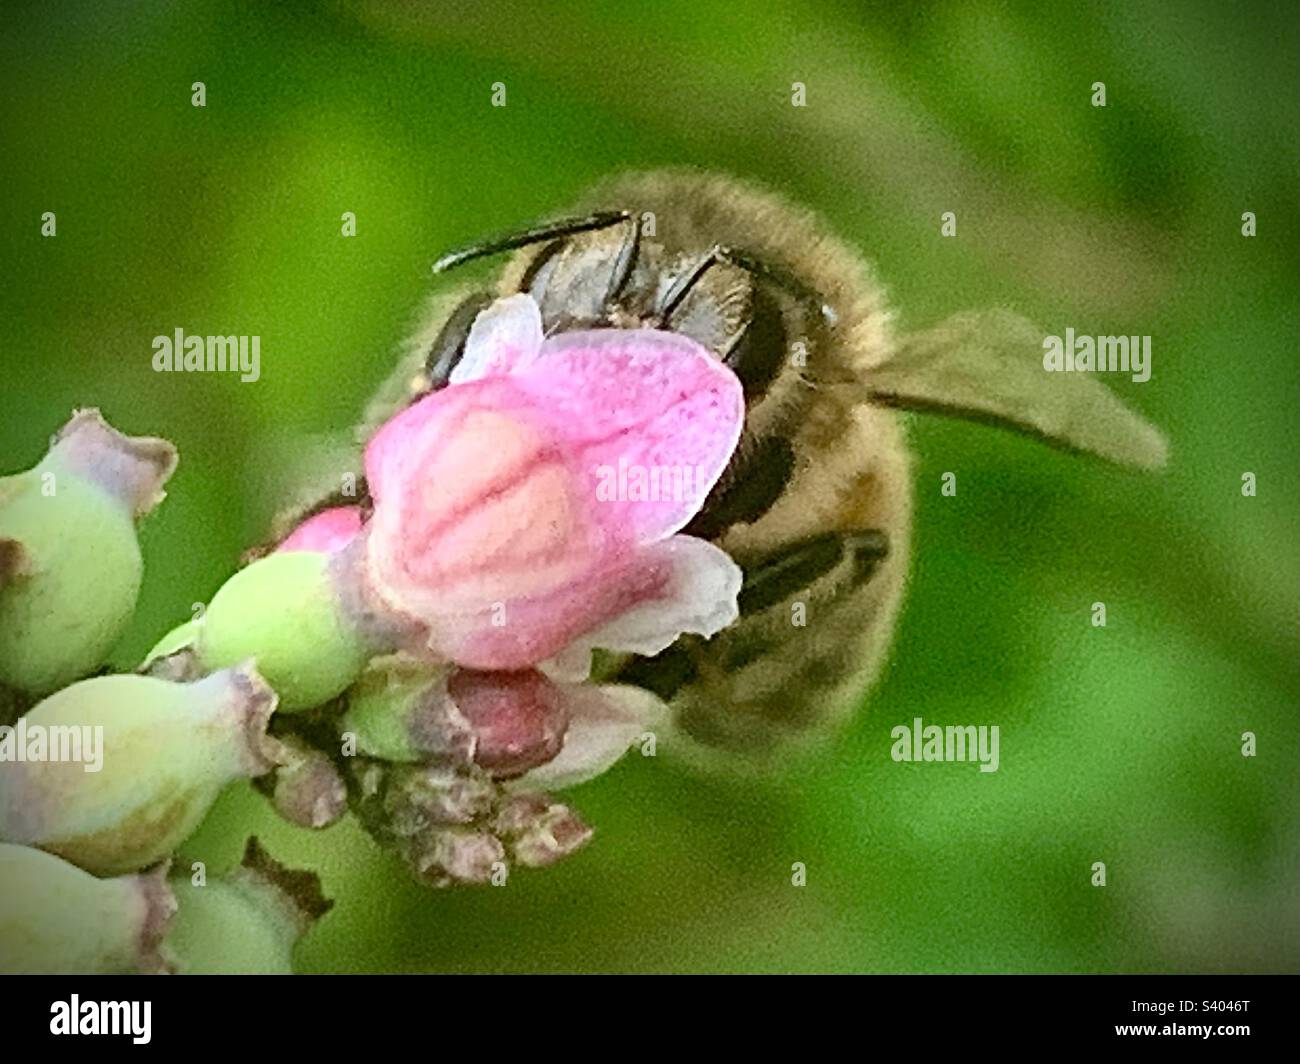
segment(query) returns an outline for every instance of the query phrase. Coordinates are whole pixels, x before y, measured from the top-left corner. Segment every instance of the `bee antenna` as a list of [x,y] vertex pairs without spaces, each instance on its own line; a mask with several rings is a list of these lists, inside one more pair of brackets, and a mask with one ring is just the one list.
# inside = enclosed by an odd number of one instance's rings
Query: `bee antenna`
[[569,218],[546,223],[524,230],[496,236],[449,252],[441,256],[433,265],[432,273],[439,274],[475,259],[521,248],[533,243],[570,236],[579,233],[602,229],[628,221],[631,215],[628,210],[597,212],[589,215]]

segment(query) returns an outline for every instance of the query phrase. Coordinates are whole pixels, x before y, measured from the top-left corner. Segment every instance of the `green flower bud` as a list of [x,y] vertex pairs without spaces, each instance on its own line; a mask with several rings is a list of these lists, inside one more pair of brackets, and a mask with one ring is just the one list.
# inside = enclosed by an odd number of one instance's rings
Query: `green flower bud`
[[321,893],[318,879],[313,873],[289,870],[266,854],[255,839],[250,839],[242,865],[232,873],[201,886],[183,878],[172,882],[180,906],[167,941],[168,951],[175,956],[178,974],[292,974],[292,949],[305,932],[333,905]]
[[176,907],[161,866],[148,874],[99,879],[59,858],[36,849],[0,843],[0,974],[77,974],[158,973],[170,970],[159,949]]
[[201,625],[200,620],[192,620],[178,625],[161,638],[146,655],[144,661],[144,667],[158,659],[170,656],[192,646],[196,642]]
[[[347,753],[358,753],[385,761],[412,763],[433,760],[446,760],[467,765],[473,758],[476,743],[473,730],[448,695],[447,672],[399,655],[375,659],[348,693],[347,709],[338,722]],[[355,742],[355,749],[348,749],[349,738]]]
[[0,760],[8,762],[0,774],[0,840],[38,846],[100,876],[136,871],[168,855],[193,832],[227,782],[261,774],[272,768],[275,745],[265,734],[276,695],[249,665],[184,684],[138,675],[107,676],[79,682],[41,701],[11,728],[0,728]]
[[95,410],[79,411],[59,433],[44,459],[29,472],[0,479],[0,681],[33,694],[44,694],[86,674],[102,663],[134,611],[143,572],[134,519],[151,510],[163,496],[161,487],[174,470],[177,458],[174,446],[160,439],[127,437],[112,429]]
[[212,670],[254,658],[258,669],[279,695],[281,710],[294,711],[321,705],[343,692],[361,672],[370,654],[362,635],[346,618],[337,597],[327,554],[297,551],[271,554],[240,570],[216,593],[202,620],[195,649],[201,666]]
[[198,637],[201,621],[191,620],[176,627],[162,637],[148,653],[137,671],[145,675],[178,682],[187,682],[199,679],[204,675],[204,671],[199,664],[193,649]]

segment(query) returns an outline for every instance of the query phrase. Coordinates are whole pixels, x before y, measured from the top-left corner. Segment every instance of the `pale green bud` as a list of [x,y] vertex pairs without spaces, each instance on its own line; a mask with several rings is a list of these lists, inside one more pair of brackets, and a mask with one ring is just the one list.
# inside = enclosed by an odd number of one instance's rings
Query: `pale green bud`
[[158,973],[170,970],[159,948],[177,906],[160,867],[148,873],[101,880],[51,854],[21,846],[0,844],[0,974],[79,974]]
[[106,676],[79,682],[39,702],[11,728],[0,728],[0,822],[0,840],[40,847],[100,876],[139,870],[170,854],[198,825],[223,787],[235,779],[260,775],[272,768],[276,744],[266,736],[266,727],[275,705],[275,693],[250,666],[221,671],[194,683],[176,683],[139,675]]
[[347,694],[347,709],[338,722],[343,743],[352,740],[356,748],[352,752],[390,762],[417,762],[441,759],[467,765],[473,758],[476,742],[472,728],[448,696],[448,670],[435,668],[397,654],[373,660]]
[[171,884],[180,906],[166,944],[180,974],[292,974],[292,951],[298,940],[333,905],[321,893],[318,879],[313,873],[290,870],[267,855],[254,838],[249,840],[242,865],[230,874],[199,885],[192,879],[175,878]]
[[58,434],[45,458],[29,472],[0,479],[0,681],[33,694],[44,694],[88,673],[102,663],[134,611],[143,572],[134,519],[151,510],[163,496],[162,485],[174,470],[177,458],[174,446],[160,439],[128,437],[111,428],[95,410],[79,411]]
[[148,653],[138,671],[143,674],[173,681],[190,681],[198,679],[205,674],[198,662],[194,650],[201,624],[200,620],[191,620],[176,627],[162,637]]
[[200,620],[191,620],[178,625],[162,637],[146,655],[144,661],[144,667],[158,659],[170,656],[192,646],[197,640],[201,624]]
[[195,652],[202,667],[211,670],[254,658],[258,670],[278,693],[282,710],[291,711],[319,706],[343,692],[360,674],[370,653],[361,634],[346,618],[337,595],[330,565],[331,554],[293,551],[269,555],[240,570],[216,593],[200,624]]

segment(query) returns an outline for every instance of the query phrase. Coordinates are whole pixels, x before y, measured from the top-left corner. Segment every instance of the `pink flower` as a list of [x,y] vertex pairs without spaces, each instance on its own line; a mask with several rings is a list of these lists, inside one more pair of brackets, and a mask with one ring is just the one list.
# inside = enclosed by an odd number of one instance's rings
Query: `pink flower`
[[356,507],[335,507],[318,512],[301,523],[276,547],[277,551],[315,551],[332,553],[340,550],[355,538],[362,526],[361,510]]
[[499,299],[477,318],[449,386],[415,403],[382,427],[368,445],[364,464],[375,509],[357,550],[367,601],[404,624],[412,647],[435,659],[486,670],[523,670],[561,655],[570,672],[585,676],[591,647],[654,655],[686,631],[709,636],[735,619],[741,572],[724,552],[702,540],[677,534],[702,505],[738,443],[744,412],[741,384],[731,371],[691,339],[658,330],[609,329],[564,333],[544,340],[538,306],[528,295]]

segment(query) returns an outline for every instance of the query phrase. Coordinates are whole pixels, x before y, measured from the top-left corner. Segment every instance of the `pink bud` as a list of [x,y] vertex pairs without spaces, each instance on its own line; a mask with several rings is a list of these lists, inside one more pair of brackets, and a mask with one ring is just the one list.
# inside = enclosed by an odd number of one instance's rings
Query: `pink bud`
[[320,512],[308,518],[297,526],[277,547],[277,551],[312,551],[330,553],[339,551],[355,537],[362,527],[361,509],[354,507],[334,507]]
[[562,690],[536,670],[488,673],[458,670],[448,680],[448,694],[472,728],[476,739],[474,761],[497,778],[516,776],[550,761],[561,751],[568,722]]

